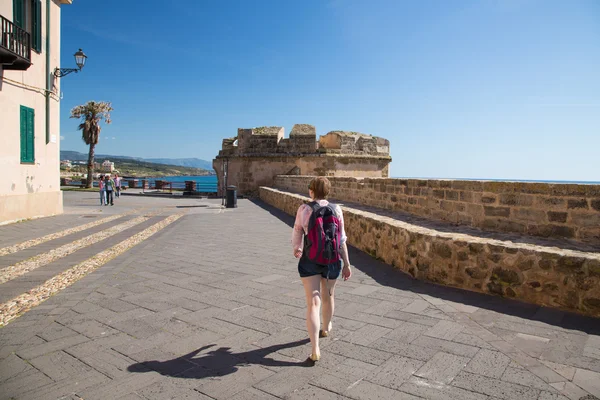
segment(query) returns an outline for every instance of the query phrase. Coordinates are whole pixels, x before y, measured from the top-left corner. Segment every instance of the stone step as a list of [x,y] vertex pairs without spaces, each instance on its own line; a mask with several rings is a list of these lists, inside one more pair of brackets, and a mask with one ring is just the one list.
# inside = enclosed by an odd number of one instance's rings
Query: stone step
[[[554,307],[600,317],[600,250],[597,246],[558,239],[535,238],[513,234],[492,233],[430,221],[409,215],[340,202],[342,207],[349,244],[388,264],[396,267],[418,279],[474,291],[505,296],[540,305]],[[309,200],[306,196],[262,186],[259,191],[260,198],[265,202],[291,215],[295,215],[298,207]]]

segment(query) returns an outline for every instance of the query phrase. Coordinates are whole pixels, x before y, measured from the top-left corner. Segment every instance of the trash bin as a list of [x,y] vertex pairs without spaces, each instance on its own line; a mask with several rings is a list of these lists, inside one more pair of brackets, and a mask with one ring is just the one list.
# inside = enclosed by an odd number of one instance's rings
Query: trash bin
[[185,181],[185,192],[196,192],[197,188],[197,182],[195,181]]
[[236,208],[237,206],[237,193],[236,186],[228,186],[226,192],[226,208]]

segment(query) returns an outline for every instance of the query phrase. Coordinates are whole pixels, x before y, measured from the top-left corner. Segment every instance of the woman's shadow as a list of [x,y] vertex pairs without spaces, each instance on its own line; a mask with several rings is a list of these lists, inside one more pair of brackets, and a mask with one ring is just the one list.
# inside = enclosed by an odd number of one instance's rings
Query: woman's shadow
[[180,357],[166,361],[145,361],[128,366],[128,372],[148,372],[152,370],[166,376],[190,378],[204,378],[214,376],[223,376],[236,372],[242,366],[253,364],[282,367],[288,366],[307,367],[312,365],[308,360],[295,362],[275,360],[265,356],[283,349],[301,346],[310,342],[308,338],[298,341],[276,345],[244,352],[232,353],[230,347],[223,347],[200,354],[216,345],[212,344],[200,348]]

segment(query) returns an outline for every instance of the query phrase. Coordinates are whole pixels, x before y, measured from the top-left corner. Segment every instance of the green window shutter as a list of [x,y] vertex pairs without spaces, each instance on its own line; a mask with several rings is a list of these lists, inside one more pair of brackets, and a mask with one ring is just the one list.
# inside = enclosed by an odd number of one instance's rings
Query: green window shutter
[[13,0],[13,23],[22,29],[24,29],[25,23],[25,9],[23,0]]
[[28,156],[28,161],[33,163],[35,159],[35,148],[34,115],[34,110],[30,108],[28,110],[28,114],[27,121],[28,119],[27,132]]
[[32,0],[32,28],[31,32],[32,42],[32,47],[36,52],[41,53],[42,45],[42,34],[41,36],[42,28],[42,24],[41,19],[42,15],[42,5],[41,0]]
[[34,126],[34,110],[24,106],[20,106],[20,121],[21,151],[21,163],[33,163],[35,159],[35,148],[34,141],[35,137]]
[[22,163],[27,161],[27,140],[26,136],[27,126],[27,108],[21,105],[20,110],[20,143],[21,155],[20,159]]

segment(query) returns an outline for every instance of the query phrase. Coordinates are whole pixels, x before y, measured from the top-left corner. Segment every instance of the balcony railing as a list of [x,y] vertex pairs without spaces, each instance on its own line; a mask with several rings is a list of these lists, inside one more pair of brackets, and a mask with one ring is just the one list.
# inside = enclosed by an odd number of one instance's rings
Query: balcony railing
[[7,19],[0,15],[1,34],[0,39],[0,49],[7,50],[14,55],[23,59],[29,63],[31,60],[31,39],[30,34]]

